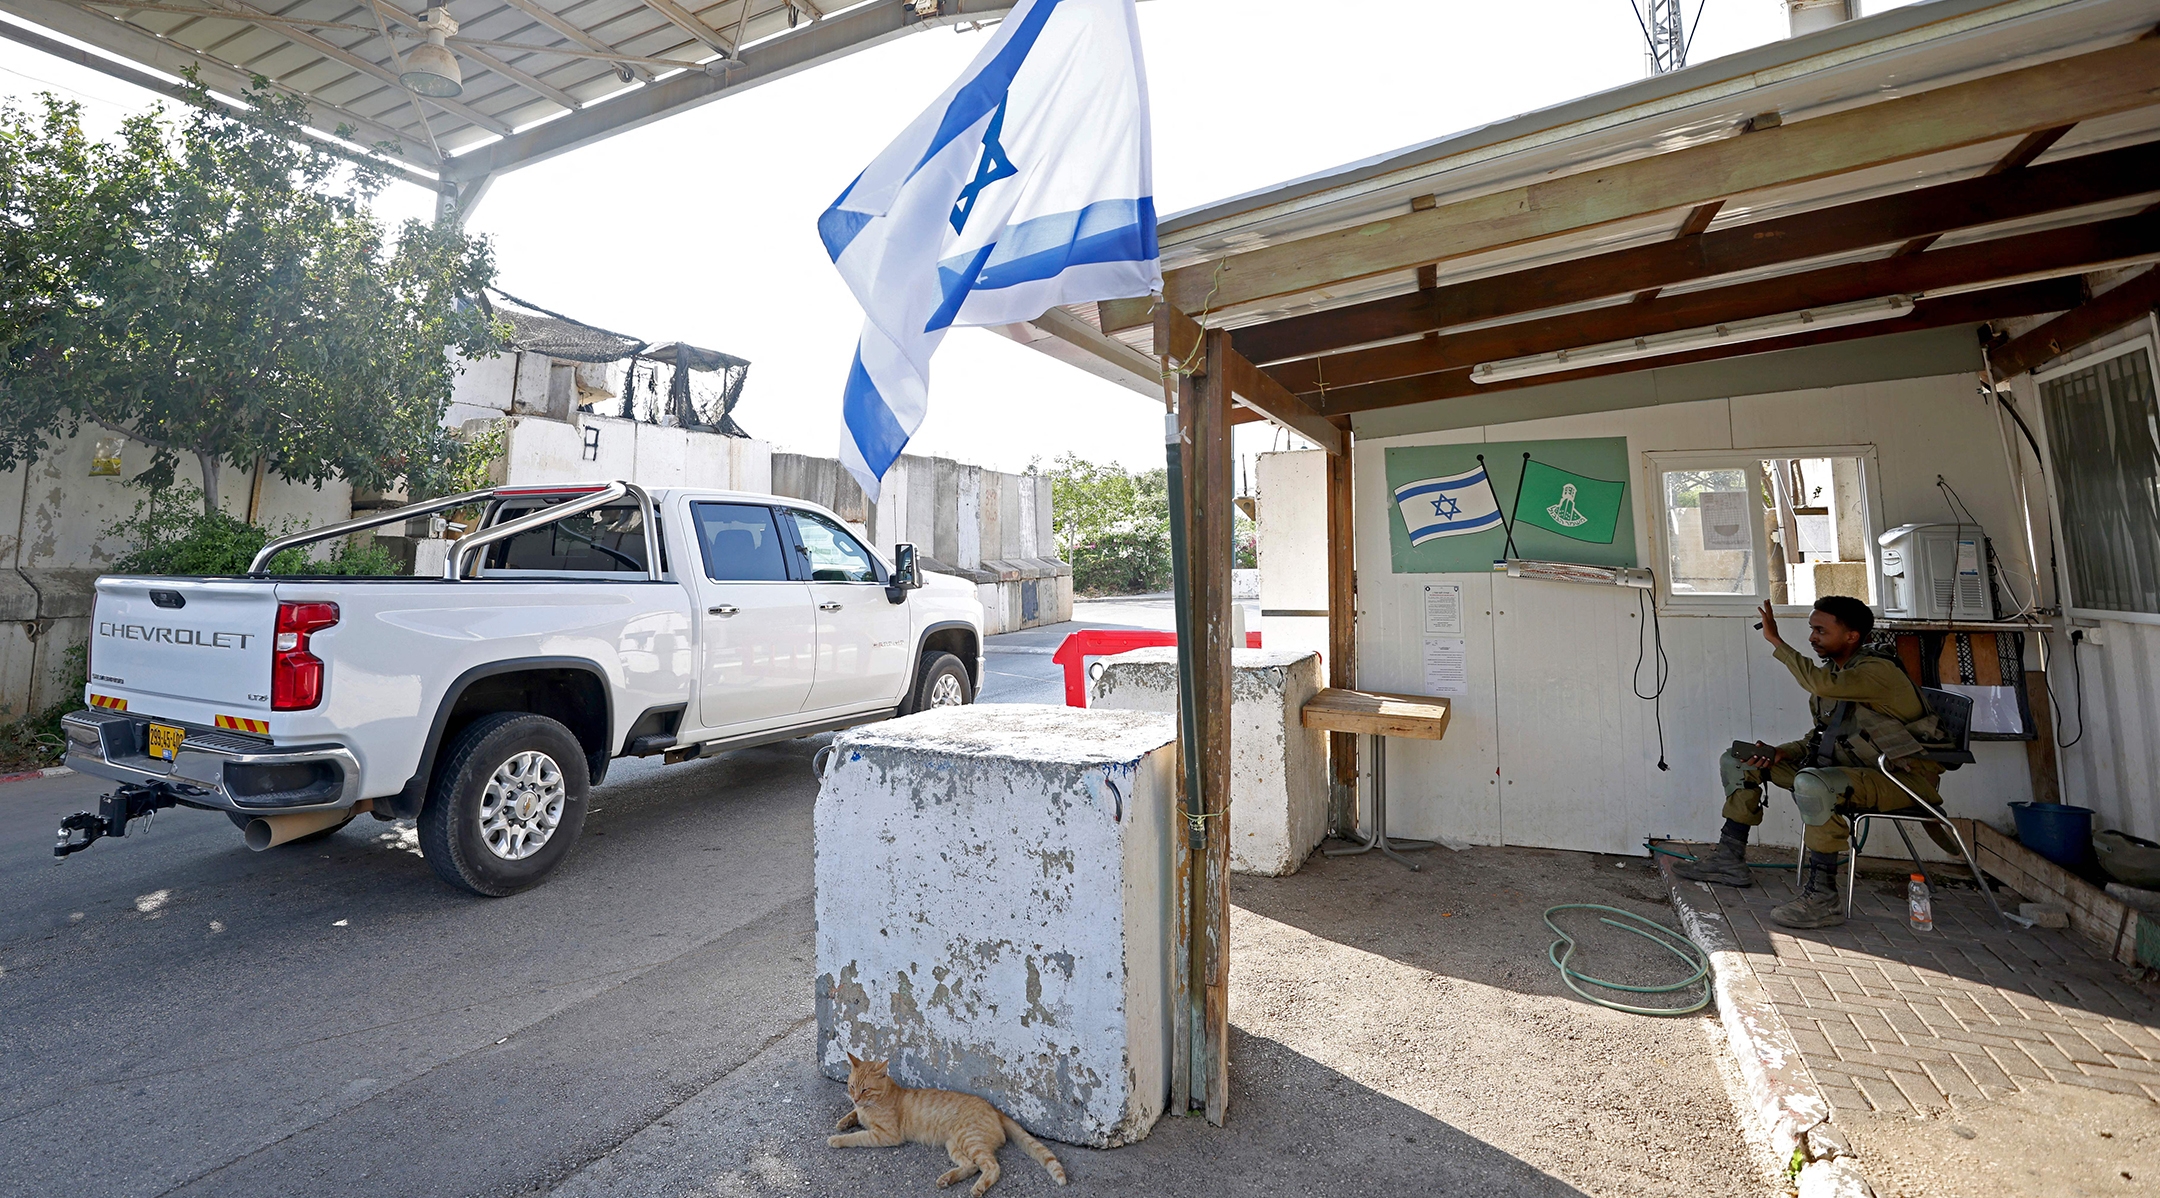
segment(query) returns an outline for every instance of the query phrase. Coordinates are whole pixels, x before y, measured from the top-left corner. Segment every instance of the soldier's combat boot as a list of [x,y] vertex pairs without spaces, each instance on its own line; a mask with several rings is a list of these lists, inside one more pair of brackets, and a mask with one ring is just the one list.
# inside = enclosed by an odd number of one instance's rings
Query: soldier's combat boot
[[1716,847],[1693,862],[1682,862],[1675,869],[1682,878],[1743,888],[1753,885],[1752,874],[1745,861],[1745,849],[1750,830],[1749,826],[1728,818]]
[[1840,853],[1809,850],[1799,898],[1770,910],[1769,918],[1781,926],[1799,929],[1814,929],[1840,925],[1846,922],[1839,894],[1837,879]]

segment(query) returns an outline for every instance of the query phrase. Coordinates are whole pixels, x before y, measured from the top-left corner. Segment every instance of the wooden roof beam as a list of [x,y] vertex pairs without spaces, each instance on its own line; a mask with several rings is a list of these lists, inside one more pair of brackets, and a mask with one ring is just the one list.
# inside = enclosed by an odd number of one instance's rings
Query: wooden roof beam
[[1268,372],[1294,393],[1304,394],[1470,367],[1480,362],[1552,352],[1898,294],[1925,295],[1932,292],[1992,285],[2017,279],[2082,271],[2160,255],[2160,216],[2142,215],[1957,246],[1923,255],[1855,263],[1737,285],[1492,327],[1427,341],[1413,341],[1274,366]]
[[1333,455],[1341,455],[1348,450],[1348,439],[1344,432],[1233,349],[1225,347],[1213,360],[1201,361],[1207,331],[1185,314],[1164,303],[1156,306],[1156,338],[1159,357],[1173,363],[1191,362],[1208,372],[1219,372],[1233,399],[1244,407],[1289,429]]
[[[1696,206],[1683,221],[1675,236],[1675,240],[1687,240],[1703,234],[1724,204],[1723,199]],[[1655,298],[1662,289],[1661,285],[1647,288],[1636,293],[1634,299],[1639,302],[1647,302]]]
[[2160,78],[2160,39],[2148,39],[1664,153],[1436,206],[1430,209],[1195,264],[1166,273],[1165,294],[1180,310],[1226,309],[1662,212],[1890,163],[2155,104],[2154,78]]
[[2078,301],[2083,287],[2077,278],[2038,281],[1920,301],[1911,314],[1898,319],[1794,335],[1733,346],[1714,347],[1661,357],[1483,384],[1471,382],[1468,368],[1329,392],[1315,407],[1332,420],[1352,414],[1453,398],[1479,396],[1549,384],[1604,377],[1685,364],[1764,354],[1786,349],[1834,343],[2062,310]]
[[2160,267],[2123,282],[1987,354],[1994,377],[2004,379],[2029,371],[2142,317],[2160,306]]
[[[1981,177],[1986,178],[2024,169],[2049,149],[2075,126],[2068,124],[2027,134],[2002,158],[1988,168]],[[1913,239],[1900,247],[1895,254],[1904,255],[1922,252],[1940,237],[1938,233]]]
[[[2088,155],[1992,178],[1975,178],[1586,257],[1241,328],[1232,335],[1241,352],[1260,364],[1305,357],[1333,349],[1411,336],[1443,328],[1631,294],[1650,286],[1661,287],[1891,244],[1920,235],[1954,231],[2160,191],[2160,142]],[[1121,313],[1103,307],[1105,329]]]

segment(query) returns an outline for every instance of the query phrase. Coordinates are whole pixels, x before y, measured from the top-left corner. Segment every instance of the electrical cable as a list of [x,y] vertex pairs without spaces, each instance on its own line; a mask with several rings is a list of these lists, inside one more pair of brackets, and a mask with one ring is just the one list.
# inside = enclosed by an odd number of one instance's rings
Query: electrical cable
[[[2079,650],[2084,639],[2084,629],[2073,629],[2070,636],[2078,725],[2078,732],[2069,742],[2057,742],[2058,749],[2066,749],[2080,742],[2086,730],[2086,719],[2083,699],[2082,672]],[[2050,701],[2054,701],[2053,690],[2050,684]],[[2060,711],[2058,706],[2057,717],[2059,727]]]
[[[1707,980],[1710,968],[1708,955],[1687,937],[1661,923],[1619,908],[1597,904],[1560,904],[1545,909],[1544,920],[1557,937],[1548,950],[1548,960],[1559,971],[1566,986],[1581,998],[1603,1007],[1628,1013],[1657,1016],[1689,1015],[1708,1006],[1712,996]],[[1684,980],[1660,985],[1637,986],[1597,978],[1574,969],[1571,964],[1577,942],[1553,920],[1554,913],[1573,910],[1594,911],[1620,917],[1633,923],[1602,917],[1599,922],[1654,942],[1694,969]],[[1702,985],[1702,996],[1684,1007],[1647,1007],[1618,1002],[1586,991],[1578,982],[1601,989],[1634,994],[1666,994]]]
[[[1655,604],[1650,597],[1655,588],[1655,577],[1653,572],[1651,588],[1637,590],[1640,623],[1638,629],[1638,658],[1631,676],[1631,688],[1637,698],[1652,701],[1659,745],[1658,769],[1662,772],[1669,772],[1662,726],[1661,700],[1669,682],[1670,662],[1662,646],[1662,630]],[[1654,689],[1649,695],[1640,691],[1640,673],[1647,656],[1642,625],[1649,625],[1657,661],[1654,671]]]
[[[1954,523],[1958,525],[1961,533],[1963,525],[1969,523],[1978,528],[1983,527],[1953,487],[1939,473],[1936,485],[1943,492]],[[1988,566],[1993,577],[2012,600],[2017,599],[2009,575],[1999,556],[1990,552]],[[2028,589],[2029,600],[2015,612],[2000,618],[2007,621],[2022,619],[2037,607],[2038,590],[2036,580]]]

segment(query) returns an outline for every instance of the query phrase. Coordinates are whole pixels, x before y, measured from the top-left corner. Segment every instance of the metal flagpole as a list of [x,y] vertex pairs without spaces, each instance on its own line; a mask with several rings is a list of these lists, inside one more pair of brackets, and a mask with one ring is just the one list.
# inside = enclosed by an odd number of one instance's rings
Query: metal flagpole
[[[1512,537],[1513,510],[1508,510],[1503,515],[1503,527],[1506,540],[1503,552],[1504,558],[1513,558],[1515,554]],[[1480,464],[1487,482],[1488,490],[1492,495],[1497,509],[1501,503],[1486,460],[1483,454],[1476,454],[1476,459]]]
[[[1186,909],[1185,927],[1188,953],[1185,1027],[1188,1040],[1172,1050],[1184,1053],[1189,1064],[1186,1075],[1190,1080],[1189,1105],[1199,1107],[1205,1093],[1204,937],[1201,931],[1205,906],[1205,860],[1204,821],[1190,816],[1201,811],[1195,672],[1196,637],[1190,614],[1191,575],[1186,523],[1190,508],[1185,489],[1179,412],[1175,403],[1167,412],[1165,454],[1169,507],[1179,691],[1180,809],[1186,826],[1188,894],[1179,896]],[[1179,395],[1181,380],[1171,380],[1170,395]]]

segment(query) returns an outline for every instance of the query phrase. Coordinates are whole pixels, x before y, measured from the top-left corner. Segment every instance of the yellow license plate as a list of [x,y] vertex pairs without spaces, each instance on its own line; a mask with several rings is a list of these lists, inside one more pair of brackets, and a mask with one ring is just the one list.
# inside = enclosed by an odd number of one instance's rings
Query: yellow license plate
[[149,756],[168,761],[173,760],[186,735],[184,728],[151,723],[148,730],[148,744]]

